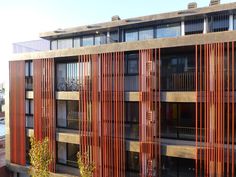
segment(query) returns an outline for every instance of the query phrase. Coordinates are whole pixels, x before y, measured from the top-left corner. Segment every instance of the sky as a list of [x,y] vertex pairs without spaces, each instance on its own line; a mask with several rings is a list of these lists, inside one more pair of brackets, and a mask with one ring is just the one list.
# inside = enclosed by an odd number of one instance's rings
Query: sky
[[[65,28],[91,24],[101,22],[110,21],[113,15],[119,15],[121,19],[148,15],[187,9],[188,2],[197,2],[199,7],[209,6],[210,0],[115,0],[117,1],[111,0],[1,0],[0,11],[0,57],[0,83],[8,81],[8,62],[12,57],[12,43],[33,40],[38,38],[40,32],[53,31],[59,28]],[[236,2],[235,0],[221,0],[222,3]]]

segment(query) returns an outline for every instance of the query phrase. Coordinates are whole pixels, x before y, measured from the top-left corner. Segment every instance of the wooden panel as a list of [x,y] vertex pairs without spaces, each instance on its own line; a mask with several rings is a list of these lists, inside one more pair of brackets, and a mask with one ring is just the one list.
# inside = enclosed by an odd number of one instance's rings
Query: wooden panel
[[152,177],[155,173],[156,176],[160,176],[159,170],[154,169],[160,169],[161,165],[161,145],[160,141],[161,135],[161,107],[160,76],[160,49],[153,49],[148,50],[139,50],[139,91],[141,94],[141,99],[139,103],[139,128],[140,150],[140,172],[142,177]]
[[49,149],[50,151],[53,155],[53,161],[50,165],[50,171],[55,173],[56,141],[55,128],[56,124],[55,119],[55,105],[54,72],[54,59],[42,59],[40,60],[36,60],[33,62],[34,72],[34,128],[34,133],[37,140],[42,140],[43,138],[48,137],[49,139]]
[[[235,132],[234,128],[235,115],[235,95],[234,97],[235,83],[235,58],[234,53],[235,51],[234,42],[230,42],[226,43],[221,43],[201,45],[196,45],[196,97],[200,92],[200,100],[196,102],[196,172],[196,176],[206,176],[229,177],[234,177],[235,169],[235,149],[234,151]],[[205,95],[205,100],[203,101],[203,95]]]
[[10,88],[10,97],[9,101],[10,101],[9,107],[10,121],[10,132],[11,150],[10,154],[11,158],[11,162],[14,163],[21,165],[25,165],[26,161],[25,156],[26,158],[25,137],[26,137],[25,132],[25,62],[23,61],[20,61],[16,62],[10,62],[10,82],[9,80]]

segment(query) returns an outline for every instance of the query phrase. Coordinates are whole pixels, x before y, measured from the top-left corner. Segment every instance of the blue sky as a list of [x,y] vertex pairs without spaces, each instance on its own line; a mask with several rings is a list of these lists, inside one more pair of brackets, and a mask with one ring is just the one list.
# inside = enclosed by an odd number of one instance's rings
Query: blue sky
[[[61,28],[71,27],[107,21],[110,21],[112,15],[119,15],[122,19],[125,18],[148,15],[153,14],[173,11],[186,9],[189,2],[194,2],[194,0],[115,0],[117,1],[109,0],[37,0],[2,0],[0,7],[0,21],[1,25],[0,32],[0,47],[1,51],[0,70],[0,82],[7,80],[8,72],[8,61],[11,57],[12,43],[14,42],[25,41],[33,39],[37,39],[40,32],[49,31]],[[195,0],[200,8],[209,5],[210,0]],[[221,3],[236,2],[232,0],[221,0]]]

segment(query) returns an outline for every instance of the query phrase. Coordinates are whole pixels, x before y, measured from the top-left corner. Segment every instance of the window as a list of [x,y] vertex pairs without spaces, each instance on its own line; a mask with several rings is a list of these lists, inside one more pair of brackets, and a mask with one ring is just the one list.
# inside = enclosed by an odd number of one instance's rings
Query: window
[[57,126],[63,128],[74,129],[78,129],[79,127],[79,112],[78,101],[57,101]]
[[52,40],[51,43],[51,50],[56,50],[58,48],[57,45],[57,40]]
[[126,31],[125,34],[125,41],[128,42],[133,41],[137,41],[138,39],[138,31],[136,30],[128,30],[130,31]]
[[112,43],[119,42],[119,36],[118,31],[114,31],[110,32],[110,37],[109,42]]
[[26,163],[29,164],[30,164],[30,159],[29,152],[31,148],[30,139],[31,138],[26,136]]
[[204,19],[195,19],[193,20],[189,20],[185,21],[185,35],[195,34],[202,33],[203,33],[204,23]]
[[139,158],[139,154],[138,152],[126,151],[126,171],[127,173],[131,173],[132,175],[130,176],[139,176],[140,167]]
[[212,32],[225,31],[229,30],[229,15],[225,14],[217,14],[219,15],[215,15],[208,17],[208,26],[209,32]]
[[138,53],[136,52],[134,53],[127,53],[125,56],[125,86],[124,90],[127,91],[138,91],[139,87],[139,79],[138,75],[139,71],[139,66]]
[[25,64],[25,83],[26,81],[25,86],[26,90],[29,91],[33,90],[33,62],[31,61],[26,61]]
[[90,46],[94,45],[94,37],[92,36],[84,36],[82,39],[82,45],[85,46]]
[[126,57],[126,64],[125,73],[128,74],[138,74],[139,70],[138,55],[138,53],[129,53],[131,54],[127,54]]
[[165,137],[170,138],[187,139],[194,140],[195,138],[195,105],[191,103],[162,103],[162,136]]
[[236,29],[236,15],[234,15],[233,22],[233,27],[235,31]]
[[143,40],[150,39],[154,38],[154,32],[153,28],[148,28],[146,29],[140,29],[139,32],[139,40]]
[[195,174],[195,160],[191,159],[179,158],[174,157],[162,156],[161,159],[162,162],[160,163],[162,164],[161,171],[162,177],[177,177],[190,176],[194,176]]
[[162,24],[158,25],[156,33],[156,37],[159,38],[174,37],[180,36],[181,32],[181,28],[180,23],[173,23],[171,24]]
[[26,99],[25,102],[25,106],[26,122],[26,128],[33,128],[34,126],[34,117],[33,119],[34,111],[34,104],[33,100],[29,99]]
[[69,63],[57,63],[56,67],[57,85],[57,90],[60,91],[77,91],[78,89],[78,63],[76,62],[73,62]]
[[82,47],[81,46],[81,41],[79,37],[75,38],[74,39],[74,48]]
[[100,45],[101,43],[101,36],[95,36],[95,45]]
[[60,164],[67,165],[72,167],[76,167],[77,169],[77,153],[79,150],[79,145],[75,144],[59,142],[57,142],[57,162]]
[[162,59],[161,82],[161,88],[162,90],[177,91],[191,91],[195,89],[195,60],[194,55],[190,54],[182,55],[177,54],[172,56],[167,56]]
[[71,48],[73,47],[73,43],[72,39],[59,39],[58,42],[58,49],[62,49]]
[[97,45],[106,44],[107,42],[107,38],[106,34],[101,33],[100,35],[96,36],[95,37],[95,45]]
[[125,134],[127,139],[138,139],[139,137],[139,106],[138,102],[126,102],[125,105]]

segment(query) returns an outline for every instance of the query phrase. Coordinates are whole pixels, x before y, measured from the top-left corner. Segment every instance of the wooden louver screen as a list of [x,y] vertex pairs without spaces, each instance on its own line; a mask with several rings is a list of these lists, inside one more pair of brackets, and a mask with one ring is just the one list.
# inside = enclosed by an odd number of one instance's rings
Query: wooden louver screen
[[10,87],[10,102],[9,106],[10,120],[10,145],[11,143],[10,152],[10,158],[12,163],[15,163],[21,165],[25,165],[26,161],[26,150],[25,143],[26,141],[25,136],[26,138],[25,131],[25,61],[11,61],[9,70],[10,72],[9,89]]
[[50,138],[49,139],[49,149],[50,151],[53,155],[53,161],[50,166],[50,170],[51,172],[55,172],[55,165],[56,153],[55,142],[56,144],[55,129],[56,124],[55,121],[55,104],[54,81],[54,59],[50,58],[49,59],[45,59],[35,60],[33,62],[33,77],[34,83],[33,81],[34,97],[34,135],[37,140],[41,140],[46,137]]
[[234,143],[235,139],[235,114],[234,110],[235,104],[235,97],[234,93],[235,89],[235,53],[234,42],[230,42],[226,43],[221,43],[200,45],[196,45],[196,95],[197,99],[196,104],[196,176],[209,177],[213,176],[222,177],[234,177],[235,173],[235,151]]
[[147,50],[139,50],[139,89],[140,93],[139,112],[139,131],[140,151],[140,173],[142,177],[151,177],[156,176],[161,177],[160,171],[161,159],[161,144],[160,140],[161,128],[161,114],[160,107],[161,109],[160,90],[160,49],[151,49]]

